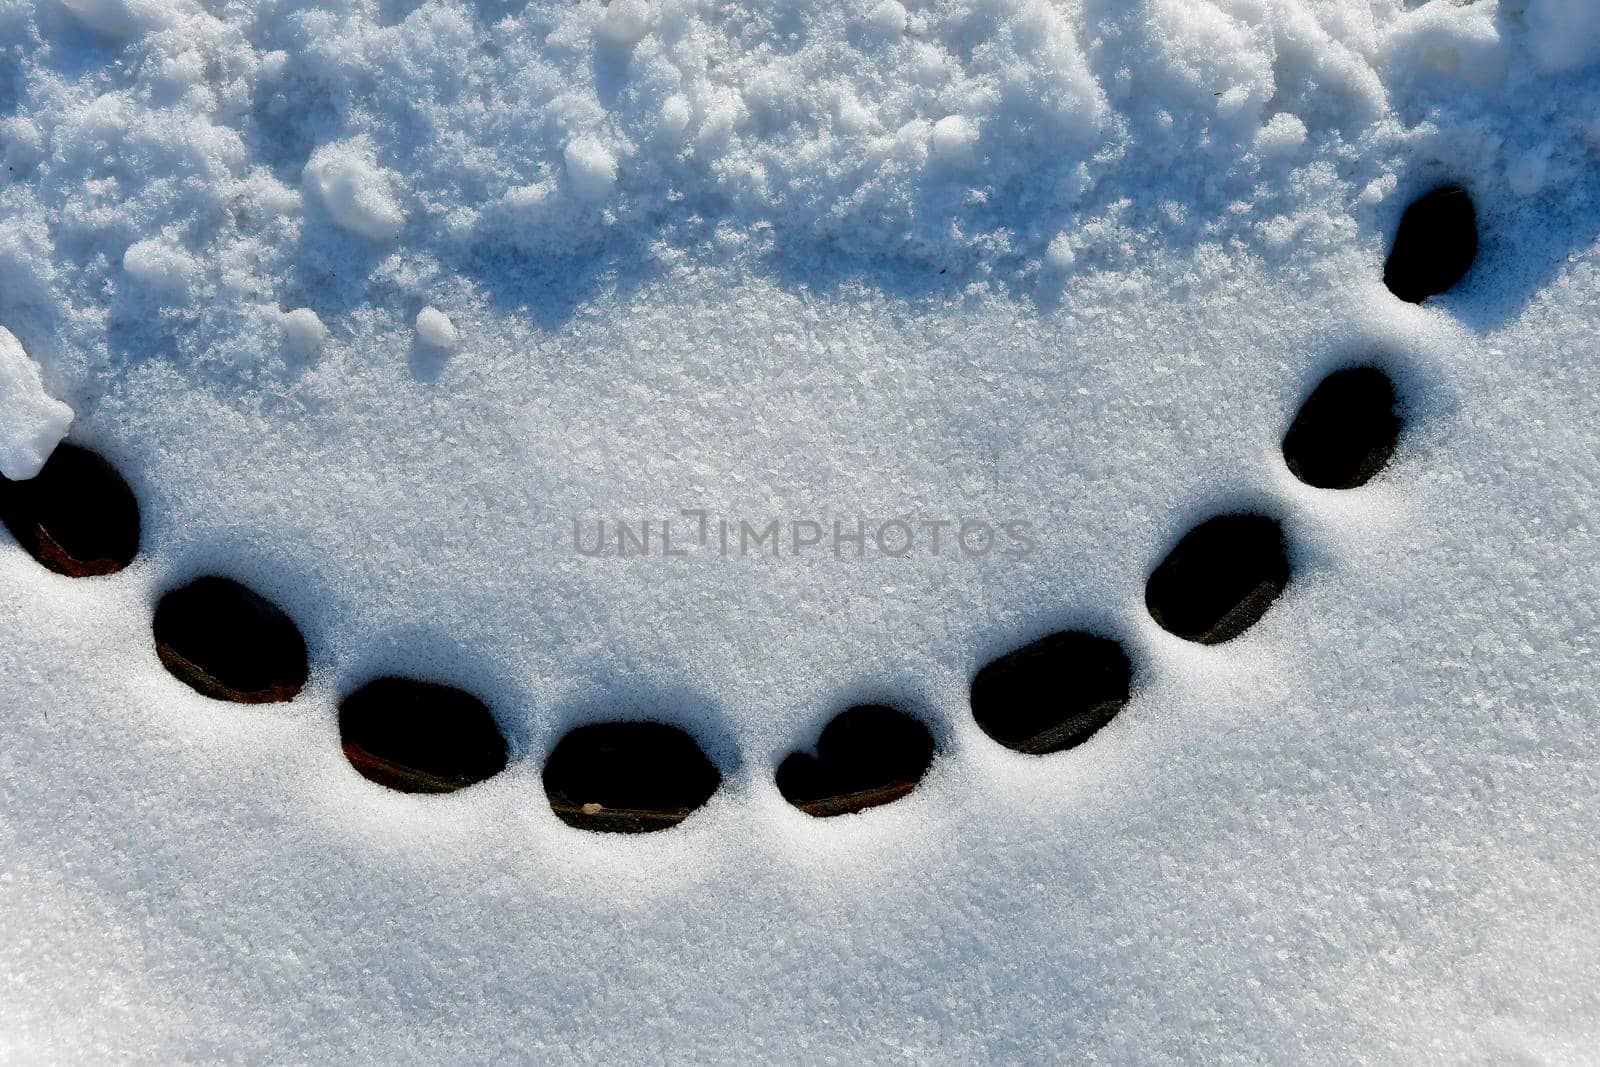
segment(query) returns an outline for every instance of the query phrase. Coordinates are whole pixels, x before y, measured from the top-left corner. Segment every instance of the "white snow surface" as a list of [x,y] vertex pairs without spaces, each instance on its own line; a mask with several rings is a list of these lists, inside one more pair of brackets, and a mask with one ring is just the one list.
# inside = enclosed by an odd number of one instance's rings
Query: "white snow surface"
[[[70,435],[121,469],[142,506],[141,556],[119,575],[73,580],[46,572],[0,531],[0,1061],[21,1063],[639,1061],[1584,1062],[1600,1039],[1600,48],[1592,0],[909,0],[577,2],[0,0],[0,317],[75,417]],[[683,508],[738,520],[1024,519],[1038,543],[1028,556],[580,557],[572,519],[677,517]],[[636,838],[583,833],[554,818],[539,782],[544,755],[576,723],[641,714],[688,728],[724,773],[723,789],[678,829]],[[492,705],[515,750],[504,774],[448,797],[393,794],[357,775],[338,749],[337,700],[374,675],[399,671],[469,688]],[[966,688],[991,657],[1061,626],[1094,626],[1125,641],[1138,673],[1134,701],[1083,747],[1044,758],[1004,750],[973,724]],[[233,575],[285,607],[307,636],[314,676],[292,703],[244,708],[205,699],[162,670],[149,631],[160,593],[203,572]],[[1144,577],[1192,522],[1246,504],[1281,517],[1294,547],[1295,582],[1248,635],[1210,649],[1173,638],[1144,611]],[[856,816],[816,821],[782,801],[772,770],[841,708],[862,700],[894,700],[929,722],[941,755],[909,798]],[[1298,402],[1330,367],[1378,358],[1405,394],[1409,433],[1379,480],[1346,493],[1308,489],[1285,470],[1278,444]],[[1383,255],[1406,203],[1443,180],[1471,188],[1484,238],[1476,267],[1454,291],[1418,307],[1382,286]],[[40,443],[36,388],[0,343],[0,456]],[[446,361],[417,352],[424,308],[471,327],[471,345]]]
[[0,475],[10,479],[33,478],[68,431],[74,414],[71,408],[47,393],[38,365],[29,357],[16,337],[7,329],[0,327],[0,411],[5,415],[0,421]]

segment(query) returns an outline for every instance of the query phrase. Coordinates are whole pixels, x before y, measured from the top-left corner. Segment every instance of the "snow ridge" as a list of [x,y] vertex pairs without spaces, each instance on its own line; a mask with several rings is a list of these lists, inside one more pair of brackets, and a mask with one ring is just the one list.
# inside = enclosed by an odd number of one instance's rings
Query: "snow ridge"
[[[844,271],[888,287],[1003,285],[1049,303],[1078,274],[1122,270],[1157,246],[1198,254],[1237,239],[1283,244],[1283,217],[1337,195],[1359,213],[1375,203],[1360,191],[1393,187],[1407,154],[1549,77],[1574,77],[1596,60],[1591,7],[1578,0],[1406,7],[1392,0],[1355,8],[1328,0],[1152,0],[835,3],[807,0],[765,12],[688,0],[532,5],[508,14],[460,0],[405,4],[156,5],[137,0],[58,0],[0,11],[0,30],[17,42],[0,207],[13,226],[0,255],[0,314],[49,361],[126,361],[140,345],[107,352],[107,331],[127,324],[154,349],[240,368],[303,357],[309,346],[282,312],[308,306],[336,334],[364,306],[401,331],[431,299],[470,304],[564,288],[579,302],[600,278],[740,259],[759,271],[797,278]],[[1423,150],[1457,166],[1486,151],[1519,196],[1569,181],[1590,152],[1580,106],[1551,141],[1438,142]],[[1191,192],[1237,203],[1208,218],[1184,210]],[[1153,187],[1143,174],[1160,174],[1173,194],[1129,199],[1124,190]],[[1318,168],[1335,159],[1343,180],[1333,187]]]

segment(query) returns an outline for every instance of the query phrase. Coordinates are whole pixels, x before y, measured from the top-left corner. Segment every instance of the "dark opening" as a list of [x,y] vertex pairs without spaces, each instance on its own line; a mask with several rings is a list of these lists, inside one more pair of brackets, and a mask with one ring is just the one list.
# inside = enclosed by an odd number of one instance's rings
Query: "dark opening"
[[1464,188],[1453,185],[1431,191],[1410,205],[1402,217],[1384,271],[1384,282],[1393,294],[1406,302],[1419,303],[1433,295],[1444,293],[1456,284],[1470,269],[1478,249],[1478,234],[1475,210],[1471,198]]
[[972,683],[970,696],[973,715],[980,728],[995,741],[1018,752],[1041,754],[1063,751],[1082,743],[1113,718],[1129,700],[1133,665],[1120,643],[1088,632],[1056,632],[1000,657],[979,670]]
[[164,595],[156,608],[152,629],[159,659],[173,675],[208,697],[242,703],[265,703],[291,700],[301,689],[308,675],[307,649],[296,625],[277,606],[240,584],[224,577],[204,577]]
[[678,824],[706,802],[720,786],[721,775],[690,735],[675,727],[658,722],[630,721],[579,726],[565,735],[551,753],[543,771],[543,783],[552,810],[564,823],[581,829],[604,832],[639,833],[663,830]]
[[412,793],[448,793],[480,782],[504,770],[508,760],[508,746],[489,708],[474,696],[453,687],[396,677],[383,677],[368,683],[343,700],[338,711],[343,752],[353,767],[366,778],[397,791]]
[[138,505],[126,481],[101,457],[80,447],[60,443],[34,478],[15,482],[0,476],[0,519],[29,555],[51,570],[71,577],[105,575],[121,570],[131,562],[138,551],[140,527]]
[[1147,580],[1146,605],[1154,619],[1171,633],[1204,644],[1219,644],[1238,636],[1255,624],[1285,588],[1291,573],[1285,540],[1280,523],[1264,516],[1247,514],[1217,516],[1193,528],[1169,553]]
[[891,802],[909,793],[920,782],[934,755],[934,742],[925,724],[893,708],[880,705],[860,705],[846,709],[827,724],[817,742],[816,755],[798,751],[785,758],[777,769],[776,784],[786,800],[812,816],[826,817],[852,813]]
[[1303,482],[1321,489],[1350,489],[1364,484],[1383,468],[1393,454],[1402,426],[1395,389],[1387,374],[1377,368],[1368,366],[1335,371],[1321,382],[1303,404],[1282,441],[1283,454],[1291,471]]

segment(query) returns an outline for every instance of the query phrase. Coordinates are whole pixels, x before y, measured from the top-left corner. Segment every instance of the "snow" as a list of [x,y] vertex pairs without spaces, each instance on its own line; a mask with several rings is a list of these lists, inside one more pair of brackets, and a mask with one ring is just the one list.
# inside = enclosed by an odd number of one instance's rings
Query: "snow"
[[405,213],[392,192],[389,174],[368,160],[369,151],[363,144],[335,143],[318,148],[306,164],[303,177],[306,190],[318,199],[336,224],[354,233],[376,240],[390,240],[399,233],[405,223]]
[[1526,24],[1530,48],[1536,62],[1543,71],[1556,72],[1577,68],[1600,59],[1600,6],[1589,0],[1530,0],[1521,14]]
[[33,478],[70,427],[74,414],[71,407],[49,395],[45,388],[38,365],[29,357],[16,337],[7,329],[0,327],[0,411],[6,414],[0,425],[0,475],[13,480]]
[[[1600,1039],[1600,701],[1596,530],[1600,525],[1600,71],[1590,2],[835,0],[770,4],[240,0],[214,4],[0,2],[0,473],[24,477],[65,429],[124,473],[142,505],[141,557],[118,575],[73,580],[45,571],[0,534],[0,1061],[416,1061],[1584,1061]],[[647,713],[688,729],[723,772],[723,789],[677,830],[627,839],[568,828],[544,802],[542,759],[572,726]],[[514,750],[505,773],[448,797],[391,794],[356,774],[339,750],[339,698],[390,671],[464,686],[492,706]],[[1126,643],[1139,688],[1127,709],[1083,747],[1044,758],[1001,749],[972,722],[966,687],[981,664],[1055,628],[1094,626]],[[228,574],[278,603],[305,632],[313,677],[290,704],[237,708],[206,699],[164,671],[150,644],[151,605],[198,574]],[[892,553],[589,558],[572,551],[573,519],[681,520],[686,508],[738,522],[1029,521],[1038,547],[1028,554]],[[1191,524],[1243,506],[1283,521],[1297,570],[1286,596],[1238,641],[1199,648],[1159,629],[1143,607],[1143,578]],[[775,766],[850,702],[896,701],[928,722],[941,753],[911,796],[857,817],[812,820],[777,794]],[[1409,429],[1388,471],[1360,490],[1314,491],[1286,472],[1278,444],[1297,404],[1330,368],[1378,359],[1406,397]],[[1385,247],[1411,198],[1452,180],[1472,190],[1484,235],[1478,264],[1454,292],[1411,307],[1382,287]]]
[[291,351],[301,357],[308,357],[317,353],[328,336],[328,329],[314,310],[307,308],[298,308],[282,313],[279,318],[285,341]]
[[415,324],[418,337],[423,343],[436,348],[448,351],[455,349],[459,340],[458,330],[446,314],[432,307],[425,307],[418,313]]
[[654,20],[654,12],[647,0],[611,0],[597,28],[597,36],[603,42],[617,48],[628,49],[639,43],[651,30]]
[[580,197],[593,200],[605,197],[612,191],[617,181],[617,161],[608,148],[594,138],[580,138],[567,145],[564,151],[565,169],[573,188]]
[[148,239],[131,244],[123,256],[123,266],[128,275],[147,286],[180,301],[184,298],[201,273],[201,265],[181,247],[175,246],[158,239]]
[[884,0],[868,13],[867,18],[868,23],[884,33],[894,37],[902,35],[906,31],[908,15],[906,8],[896,0]]
[[933,124],[931,135],[931,148],[935,156],[946,161],[959,161],[969,158],[979,135],[978,130],[970,120],[960,114],[943,117]]
[[184,0],[107,0],[58,0],[62,7],[89,29],[115,37],[120,37],[166,24],[175,11],[193,11],[192,4]]
[[1506,76],[1506,56],[1495,11],[1488,4],[1452,11],[1445,5],[1433,3],[1422,6],[1403,18],[1389,35],[1385,45],[1388,66],[1426,70],[1429,74],[1458,78],[1476,88],[1483,89],[1500,83]]
[[1265,155],[1283,155],[1290,154],[1304,143],[1308,135],[1307,126],[1297,116],[1281,111],[1263,125],[1255,135],[1254,144]]

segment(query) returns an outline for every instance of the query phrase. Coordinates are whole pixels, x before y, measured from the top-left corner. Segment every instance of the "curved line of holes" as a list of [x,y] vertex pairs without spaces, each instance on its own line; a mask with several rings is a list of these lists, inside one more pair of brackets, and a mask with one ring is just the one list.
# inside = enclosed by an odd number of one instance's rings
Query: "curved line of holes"
[[[721,784],[721,774],[687,733],[661,722],[633,721],[584,725],[565,734],[548,758],[542,780],[554,814],[572,826],[598,831],[645,832],[674,826],[707,801]],[[367,779],[404,792],[446,793],[487,779],[507,766],[508,747],[488,707],[459,688],[388,676],[367,683],[340,702],[342,752]],[[991,739],[1018,752],[1043,755],[1081,745],[1117,714],[1131,698],[1133,666],[1119,641],[1082,630],[1047,635],[982,667],[971,682],[970,703],[976,723]],[[158,656],[168,671],[207,697],[243,703],[288,701],[300,691],[310,673],[305,643],[296,625],[275,605],[230,579],[210,575],[167,593],[159,603],[151,626]],[[1292,572],[1280,523],[1260,514],[1224,514],[1200,523],[1179,540],[1146,581],[1146,607],[1156,622],[1181,638],[1208,645],[1229,641],[1256,624],[1286,587]],[[139,540],[138,506],[125,482],[103,459],[77,446],[63,443],[33,480],[0,482],[0,519],[41,565],[73,577],[109,574],[132,562]],[[841,712],[824,727],[813,751],[791,753],[776,770],[776,785],[790,803],[816,817],[846,814],[893,801],[916,787],[934,758],[935,744],[925,724],[893,707],[861,704]],[[1350,489],[1369,481],[1393,455],[1402,426],[1392,381],[1376,366],[1354,366],[1330,373],[1306,398],[1282,441],[1283,457],[1294,476],[1317,489]],[[1384,272],[1394,294],[1414,302],[1450,288],[1466,272],[1476,251],[1476,224],[1465,192],[1453,187],[1431,193],[1408,208]]]

